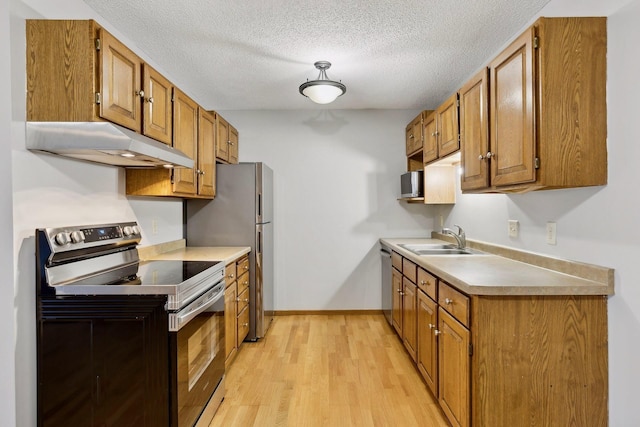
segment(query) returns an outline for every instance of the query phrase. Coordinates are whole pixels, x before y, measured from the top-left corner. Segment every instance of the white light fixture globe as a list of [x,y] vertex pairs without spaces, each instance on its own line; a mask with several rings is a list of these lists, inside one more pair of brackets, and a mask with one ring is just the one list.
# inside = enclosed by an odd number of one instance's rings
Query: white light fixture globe
[[310,99],[314,102],[320,104],[327,104],[332,102],[339,96],[343,95],[346,91],[346,86],[340,82],[333,81],[328,79],[325,71],[330,68],[331,63],[327,61],[319,61],[313,64],[320,72],[317,80],[308,81],[299,86],[299,92]]

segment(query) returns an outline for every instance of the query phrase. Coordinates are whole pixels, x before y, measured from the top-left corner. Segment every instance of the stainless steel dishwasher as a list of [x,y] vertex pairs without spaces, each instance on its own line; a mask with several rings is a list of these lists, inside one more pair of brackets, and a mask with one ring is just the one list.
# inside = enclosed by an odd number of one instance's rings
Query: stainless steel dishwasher
[[381,260],[381,284],[382,288],[381,290],[382,294],[381,295],[382,309],[385,316],[390,325],[392,325],[392,270],[391,251],[383,245],[380,250]]

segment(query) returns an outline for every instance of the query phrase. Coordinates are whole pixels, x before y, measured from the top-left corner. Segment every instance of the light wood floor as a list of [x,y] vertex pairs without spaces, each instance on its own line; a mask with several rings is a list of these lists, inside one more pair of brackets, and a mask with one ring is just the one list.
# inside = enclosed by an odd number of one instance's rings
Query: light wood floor
[[226,396],[209,427],[227,426],[411,426],[432,427],[448,425],[401,343],[382,315],[305,315],[277,316],[266,337],[256,343],[244,343],[235,360],[227,371],[226,382]]

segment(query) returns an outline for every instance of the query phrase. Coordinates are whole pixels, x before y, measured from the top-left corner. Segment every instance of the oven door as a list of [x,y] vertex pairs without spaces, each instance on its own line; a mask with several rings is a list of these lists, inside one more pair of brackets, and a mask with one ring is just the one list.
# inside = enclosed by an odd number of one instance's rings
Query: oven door
[[225,333],[224,310],[224,282],[220,282],[213,288],[181,310],[170,315],[170,326],[179,330],[170,332],[171,366],[171,426],[192,427],[197,421],[223,377],[225,369],[224,359]]

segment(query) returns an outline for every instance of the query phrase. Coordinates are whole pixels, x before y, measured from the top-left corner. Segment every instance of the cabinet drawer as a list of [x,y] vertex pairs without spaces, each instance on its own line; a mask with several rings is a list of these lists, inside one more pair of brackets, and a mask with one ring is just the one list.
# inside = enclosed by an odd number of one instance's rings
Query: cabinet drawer
[[249,309],[247,306],[238,316],[237,330],[238,336],[237,334],[238,344],[240,344],[247,335],[249,331]]
[[403,258],[402,265],[403,263],[403,267],[402,271],[404,276],[408,278],[411,282],[416,283],[417,269],[417,265],[407,259]]
[[437,278],[429,273],[425,270],[419,267],[418,266],[417,275],[417,284],[419,288],[435,301],[437,300]]
[[238,261],[237,264],[237,276],[240,276],[245,273],[249,271],[249,258],[245,256],[245,257]]
[[250,273],[246,272],[245,273],[241,273],[237,280],[238,294],[240,294],[244,292],[249,286],[249,274]]
[[469,298],[449,285],[441,281],[440,280],[438,294],[438,304],[457,319],[460,322],[469,328]]
[[236,263],[234,262],[227,265],[226,264],[225,271],[225,275],[224,279],[226,282],[226,286],[228,286],[236,280],[237,273],[236,270]]
[[392,266],[398,270],[400,272],[402,272],[402,256],[395,252],[392,252],[391,256],[392,260]]
[[248,288],[242,292],[238,291],[237,304],[237,312],[240,313],[248,306],[249,302],[249,293]]

